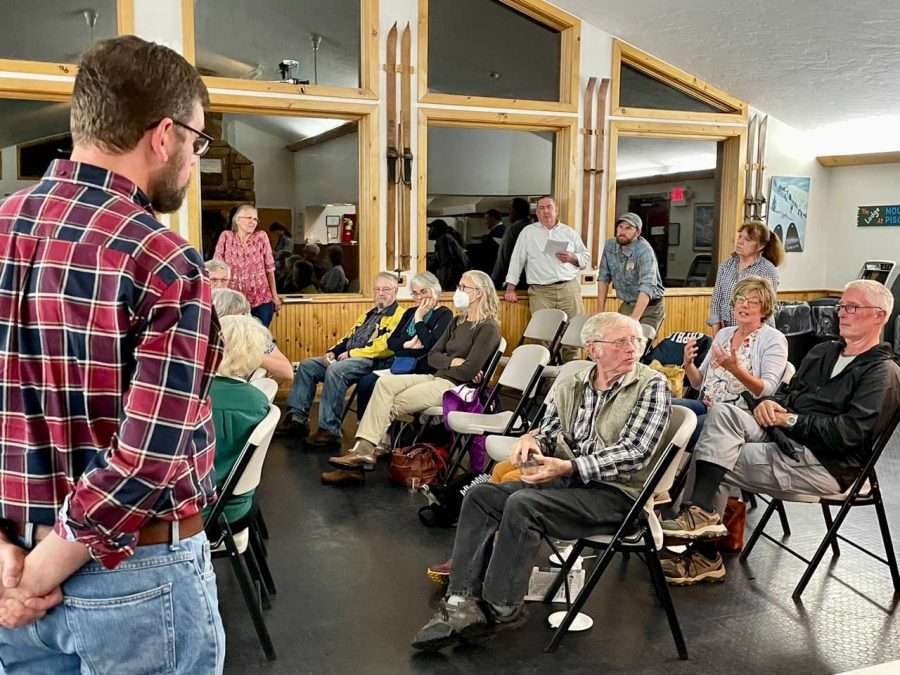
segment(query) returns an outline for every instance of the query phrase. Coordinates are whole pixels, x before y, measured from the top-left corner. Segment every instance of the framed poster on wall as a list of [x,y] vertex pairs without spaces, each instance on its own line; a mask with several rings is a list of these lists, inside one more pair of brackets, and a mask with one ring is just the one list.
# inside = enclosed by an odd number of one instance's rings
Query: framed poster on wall
[[694,211],[693,238],[693,251],[711,251],[712,249],[714,234],[714,225],[713,221],[714,211],[714,204],[695,204]]

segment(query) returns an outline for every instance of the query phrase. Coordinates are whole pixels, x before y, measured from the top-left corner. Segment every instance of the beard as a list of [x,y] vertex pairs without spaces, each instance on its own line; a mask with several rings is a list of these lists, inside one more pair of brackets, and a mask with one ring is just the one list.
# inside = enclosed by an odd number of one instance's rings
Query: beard
[[183,203],[189,183],[179,186],[178,181],[182,166],[178,157],[173,156],[166,165],[151,177],[149,187],[149,196],[153,209],[160,213],[170,213],[178,210]]

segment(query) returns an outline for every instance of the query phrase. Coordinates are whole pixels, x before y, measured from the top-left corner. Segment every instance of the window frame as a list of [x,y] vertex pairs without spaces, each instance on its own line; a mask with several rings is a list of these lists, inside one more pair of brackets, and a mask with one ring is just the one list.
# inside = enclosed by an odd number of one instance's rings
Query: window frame
[[[377,101],[379,88],[379,63],[380,13],[379,0],[360,0],[360,87],[340,87],[328,85],[295,85],[278,82],[262,82],[232,78],[204,76],[203,79],[209,89],[223,89],[265,94],[286,94],[317,97],[336,97]],[[183,44],[183,54],[190,63],[196,66],[196,36],[193,0],[181,0],[181,9]]]
[[541,0],[497,0],[508,7],[560,32],[561,36],[560,52],[559,95],[557,101],[542,101],[526,99],[511,99],[454,94],[432,93],[428,91],[428,54],[429,0],[418,0],[418,43],[417,47],[418,97],[420,103],[446,105],[473,106],[531,111],[536,110],[555,112],[578,112],[580,96],[580,68],[581,20]]
[[[16,59],[6,59],[0,58],[0,71],[25,74],[66,76],[74,78],[78,71],[77,65],[70,63],[58,63],[51,61],[47,61]],[[133,34],[134,30],[134,0],[116,0],[116,14],[117,36]],[[14,78],[0,78],[0,90],[5,91],[12,83],[7,81]],[[71,93],[72,87],[70,83],[67,90]],[[39,87],[36,87],[35,91],[45,91]]]
[[561,117],[526,114],[515,114],[454,109],[420,107],[418,112],[417,163],[417,228],[416,267],[418,271],[426,270],[427,241],[428,165],[428,131],[430,127],[445,127],[487,129],[509,131],[531,131],[550,132],[555,134],[553,195],[556,199],[560,221],[570,226],[584,238],[585,234],[576,224],[576,171],[575,154],[579,129],[577,117]]

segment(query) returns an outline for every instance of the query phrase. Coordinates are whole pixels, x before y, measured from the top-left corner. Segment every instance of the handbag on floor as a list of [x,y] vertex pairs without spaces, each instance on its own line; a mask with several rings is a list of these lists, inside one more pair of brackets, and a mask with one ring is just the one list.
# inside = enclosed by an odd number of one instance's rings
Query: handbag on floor
[[477,475],[470,473],[463,473],[445,485],[425,486],[420,490],[429,502],[418,510],[419,520],[427,527],[452,527],[458,519],[461,510],[463,499],[468,490],[476,485],[490,481],[490,475],[486,474]]
[[395,449],[392,453],[389,471],[390,481],[398,485],[408,488],[416,489],[433,483],[440,472],[446,464],[445,458],[438,448],[430,444],[420,443],[414,445]]
[[729,552],[739,552],[743,549],[744,541],[744,533],[746,522],[746,503],[736,498],[729,498],[727,504],[724,515],[723,522],[728,531],[727,535],[717,541],[718,550]]

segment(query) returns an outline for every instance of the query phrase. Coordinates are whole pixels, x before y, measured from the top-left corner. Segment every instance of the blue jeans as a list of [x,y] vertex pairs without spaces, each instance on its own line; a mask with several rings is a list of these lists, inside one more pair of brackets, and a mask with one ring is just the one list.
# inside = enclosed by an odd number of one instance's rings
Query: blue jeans
[[275,306],[273,302],[270,302],[251,308],[251,315],[258,319],[262,324],[268,328],[272,321],[274,316]]
[[64,601],[36,623],[14,630],[0,629],[0,672],[10,674],[86,675],[164,673],[191,675],[221,674],[224,666],[225,637],[218,609],[216,581],[205,533],[201,533],[175,544],[138,547],[134,556],[121,563],[115,570],[107,570],[96,562],[90,562],[63,583]]
[[369,373],[361,378],[357,383],[356,392],[356,401],[357,419],[361,420],[364,414],[373,393],[379,377],[373,373]]
[[373,360],[363,358],[349,358],[329,365],[325,358],[319,357],[303,361],[296,371],[292,388],[287,400],[289,413],[298,421],[308,421],[309,412],[318,382],[324,382],[319,411],[319,429],[340,434],[345,397],[348,387],[373,370]]
[[698,440],[707,416],[708,410],[707,406],[700,399],[673,399],[671,404],[684,407],[693,411],[697,416],[697,425],[686,447],[686,452],[691,452]]

